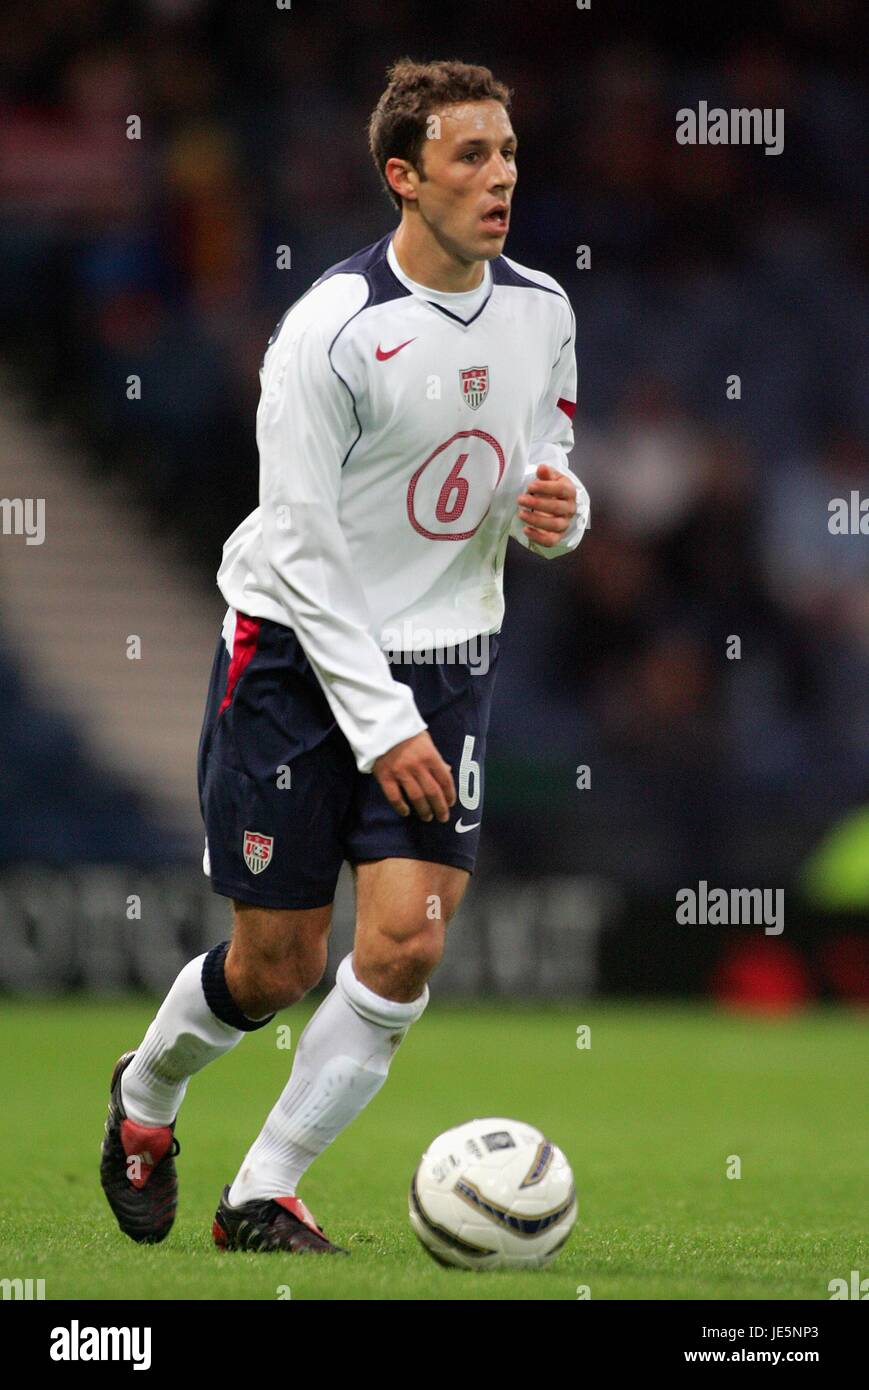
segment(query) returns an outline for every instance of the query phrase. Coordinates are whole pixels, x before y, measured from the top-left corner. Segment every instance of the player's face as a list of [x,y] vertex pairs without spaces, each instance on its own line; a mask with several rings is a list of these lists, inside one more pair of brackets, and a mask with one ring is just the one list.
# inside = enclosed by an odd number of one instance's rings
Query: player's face
[[509,227],[510,206],[517,177],[516,162],[517,141],[505,108],[495,100],[449,105],[437,113],[440,122],[432,122],[433,136],[425,142],[421,158],[425,177],[416,184],[421,217],[443,248],[462,261],[489,260],[501,254]]

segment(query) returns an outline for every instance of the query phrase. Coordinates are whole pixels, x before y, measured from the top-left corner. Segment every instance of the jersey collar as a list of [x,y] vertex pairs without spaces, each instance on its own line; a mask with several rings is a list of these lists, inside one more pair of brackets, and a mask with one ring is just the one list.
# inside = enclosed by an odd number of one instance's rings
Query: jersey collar
[[[485,290],[483,297],[467,318],[458,309],[457,300],[467,304],[465,293],[457,294],[434,291],[411,280],[402,270],[398,263],[390,237],[387,246],[386,258],[388,266],[395,279],[409,292],[463,327],[468,327],[476,320],[486,307],[494,288],[494,277],[490,263],[486,262],[484,266],[484,276]],[[468,293],[468,298],[474,303],[474,295],[484,287],[477,287],[477,291]],[[452,303],[453,307],[447,307]]]

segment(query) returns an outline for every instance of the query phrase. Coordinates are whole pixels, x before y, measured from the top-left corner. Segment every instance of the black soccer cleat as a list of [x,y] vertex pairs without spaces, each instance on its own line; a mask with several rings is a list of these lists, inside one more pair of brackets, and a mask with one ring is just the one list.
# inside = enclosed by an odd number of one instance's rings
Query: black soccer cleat
[[220,1249],[249,1251],[263,1253],[280,1251],[301,1254],[311,1253],[349,1255],[348,1251],[331,1243],[319,1227],[304,1203],[297,1197],[255,1200],[233,1206],[229,1202],[230,1187],[226,1185],[211,1228],[215,1243]]
[[160,1243],[172,1229],[177,1209],[178,1185],[174,1158],[180,1151],[180,1144],[174,1136],[174,1124],[156,1127],[142,1126],[129,1119],[124,1110],[121,1095],[121,1076],[136,1053],[132,1051],[122,1055],[117,1061],[111,1078],[109,1107],[101,1149],[100,1179],[105,1194],[122,1232],[138,1243]]

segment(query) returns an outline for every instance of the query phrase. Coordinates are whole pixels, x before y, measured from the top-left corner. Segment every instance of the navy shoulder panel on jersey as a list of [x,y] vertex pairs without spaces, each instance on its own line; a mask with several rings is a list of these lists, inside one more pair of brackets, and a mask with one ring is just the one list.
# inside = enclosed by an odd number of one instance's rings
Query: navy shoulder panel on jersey
[[394,233],[390,232],[379,240],[326,270],[316,283],[321,283],[335,274],[362,274],[369,285],[369,296],[363,308],[368,308],[398,298],[410,295],[411,291],[396,278],[387,260],[387,249]]
[[507,260],[504,256],[499,256],[491,262],[493,279],[494,284],[529,288],[544,292],[553,294],[557,297],[566,299],[565,295],[560,291],[552,287],[540,283],[520,274]]
[[411,293],[394,275],[388,263],[386,252],[392,236],[392,231],[379,240],[330,267],[296,300],[285,311],[276,325],[267,344],[268,349],[277,338],[290,312],[326,280],[338,274],[361,274],[368,284],[368,297],[357,313],[381,303],[405,296]]

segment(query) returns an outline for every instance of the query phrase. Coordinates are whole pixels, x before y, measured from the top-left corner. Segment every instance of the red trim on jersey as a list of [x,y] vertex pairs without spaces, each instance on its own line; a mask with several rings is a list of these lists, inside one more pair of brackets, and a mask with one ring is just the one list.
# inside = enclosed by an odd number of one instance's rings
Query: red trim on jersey
[[576,408],[576,403],[560,397],[557,402],[557,407],[564,411],[568,418],[572,420],[574,416]]
[[234,691],[244,671],[255,653],[262,621],[237,612],[232,656],[229,668],[226,691],[218,712],[221,713],[230,705]]

